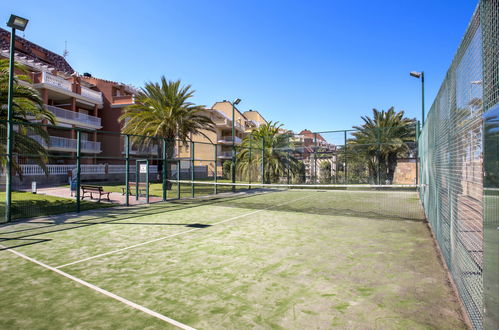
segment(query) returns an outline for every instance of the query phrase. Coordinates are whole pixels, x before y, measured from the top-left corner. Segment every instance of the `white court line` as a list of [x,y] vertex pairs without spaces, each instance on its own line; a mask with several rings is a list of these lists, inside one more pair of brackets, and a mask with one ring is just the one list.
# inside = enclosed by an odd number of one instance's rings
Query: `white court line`
[[[55,268],[59,269],[68,266],[76,264],[94,259],[112,254],[145,245],[159,241],[191,232],[203,229],[204,228],[195,228],[181,232],[158,238],[148,241],[122,248],[96,255],[86,258],[65,264],[55,267]],[[234,217],[214,223],[210,226],[212,226],[235,220],[244,217],[267,210],[278,206],[301,200],[307,198],[312,197],[309,195],[301,198],[296,199],[255,211]]]
[[15,250],[0,245],[0,247],[7,250],[16,255],[45,268],[87,287],[102,294],[121,302],[129,306],[177,327],[182,329],[189,330],[194,330],[196,329],[189,326],[165,316],[138,304],[110,292],[78,278],[41,262],[35,259],[29,257]]

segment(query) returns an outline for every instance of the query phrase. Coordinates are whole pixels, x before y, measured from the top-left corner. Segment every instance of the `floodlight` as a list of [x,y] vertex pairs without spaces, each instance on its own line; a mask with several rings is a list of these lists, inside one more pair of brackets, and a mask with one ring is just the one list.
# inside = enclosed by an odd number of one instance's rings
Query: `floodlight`
[[15,15],[11,15],[8,22],[7,21],[7,26],[17,30],[24,31],[27,25],[29,20]]
[[410,71],[410,76],[417,78],[420,78],[422,74],[421,72],[412,71],[411,73]]
[[233,103],[233,104],[238,105],[241,101],[241,99],[237,98],[236,98]]

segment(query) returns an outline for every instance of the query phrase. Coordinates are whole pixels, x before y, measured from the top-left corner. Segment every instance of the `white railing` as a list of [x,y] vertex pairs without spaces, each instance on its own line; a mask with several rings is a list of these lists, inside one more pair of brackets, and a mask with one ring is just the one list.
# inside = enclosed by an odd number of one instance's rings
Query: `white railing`
[[219,158],[232,158],[232,152],[223,152],[219,154],[218,157]]
[[68,81],[61,77],[56,76],[44,71],[43,73],[42,71],[42,83],[50,84],[51,85],[68,91],[72,92],[72,82]]
[[[228,143],[233,141],[233,137],[231,136],[223,136],[217,141],[220,143]],[[234,137],[234,142],[236,143],[240,143],[242,142],[241,138],[237,137]]]
[[[48,145],[41,137],[36,135],[29,136],[43,146],[43,147],[51,149],[63,149],[71,151],[76,151],[77,147],[77,139],[72,139],[60,137],[50,136]],[[89,152],[96,153],[101,152],[100,142],[81,140],[81,148],[82,152]]]
[[[122,174],[126,173],[126,165],[116,165],[94,164],[82,164],[81,167],[81,174],[106,174],[106,169],[108,174]],[[63,165],[47,165],[48,175],[67,175],[70,170],[73,174],[76,170],[76,164],[65,164]],[[46,174],[39,165],[34,165],[31,164],[27,165],[20,165],[24,176],[41,176]],[[149,174],[158,173],[158,165],[149,165]],[[135,173],[135,165],[130,166],[130,173]],[[4,172],[0,172],[0,176],[4,176]]]
[[63,121],[68,120],[74,122],[86,124],[88,125],[101,127],[101,118],[73,111],[68,110],[53,106],[47,105],[46,108],[60,119]]
[[102,93],[91,89],[84,86],[81,86],[81,95],[86,97],[97,101],[100,103],[102,103]]

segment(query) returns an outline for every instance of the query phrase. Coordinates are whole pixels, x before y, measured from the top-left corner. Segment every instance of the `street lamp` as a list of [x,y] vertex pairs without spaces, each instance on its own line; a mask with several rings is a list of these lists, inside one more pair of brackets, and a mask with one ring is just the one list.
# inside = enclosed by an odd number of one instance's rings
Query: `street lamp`
[[[235,164],[236,160],[235,141],[235,105],[238,105],[241,101],[241,99],[237,98],[232,102],[232,160],[231,169],[232,167],[231,175],[232,183],[236,183],[236,175],[235,171],[236,167]],[[232,192],[235,192],[235,185],[232,185]]]
[[424,127],[425,114],[424,95],[424,71],[420,72],[412,71],[411,73],[410,71],[410,76],[417,78],[421,78],[422,86],[422,113],[421,122]]
[[9,70],[8,93],[7,123],[7,143],[6,186],[6,199],[5,218],[8,223],[11,219],[11,198],[12,172],[13,134],[12,112],[14,71],[15,35],[16,30],[24,31],[28,23],[28,19],[23,18],[15,15],[11,15],[6,25],[11,28],[10,53]]

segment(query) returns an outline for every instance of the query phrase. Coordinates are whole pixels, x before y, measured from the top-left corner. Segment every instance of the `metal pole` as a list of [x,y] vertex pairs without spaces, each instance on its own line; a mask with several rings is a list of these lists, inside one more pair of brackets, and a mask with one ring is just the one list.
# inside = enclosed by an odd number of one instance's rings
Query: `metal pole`
[[149,201],[149,161],[150,160],[146,159],[146,202],[148,205]]
[[77,179],[76,196],[76,200],[77,212],[80,212],[80,194],[81,174],[81,133],[78,129],[77,132],[77,155],[76,153],[77,161]]
[[129,160],[129,135],[125,135],[125,163],[126,168],[125,177],[126,201],[126,206],[129,206],[129,192],[130,194],[129,187],[130,189],[129,182],[129,165],[130,167]]
[[313,150],[313,161],[314,159],[313,168],[312,183],[316,183],[317,170],[316,155],[317,137],[317,133],[314,133],[314,146],[312,150]]
[[179,161],[178,159],[177,166],[177,199],[180,199],[181,195],[180,190],[181,189],[180,182],[180,173],[181,167],[180,169],[181,163],[180,159]]
[[265,139],[262,135],[262,152],[261,169],[261,183],[264,184],[265,182]]
[[377,184],[380,184],[380,177],[381,163],[380,138],[380,128],[376,128],[377,130]]
[[218,193],[217,184],[217,162],[218,158],[217,151],[217,146],[215,143],[214,148],[214,160],[215,158],[214,165],[214,184],[215,182],[214,189],[214,194],[216,194]]
[[193,181],[194,181],[194,154],[195,156],[194,149],[194,142],[191,141],[191,169],[190,167],[191,173],[191,197],[194,198],[195,196],[195,189]]
[[290,182],[290,152],[288,149],[287,154],[287,183],[289,186]]
[[425,117],[425,105],[424,88],[424,72],[423,70],[421,75],[422,89],[422,124],[424,127]]
[[348,182],[348,171],[347,150],[347,131],[344,131],[344,148],[345,166],[344,170],[345,176],[345,184],[349,183]]
[[6,176],[6,200],[5,219],[7,223],[11,221],[12,193],[12,173],[13,151],[13,125],[12,121],[13,111],[12,107],[13,97],[14,66],[15,66],[14,58],[15,48],[15,33],[16,31],[13,27],[11,32],[10,49],[9,75],[8,90],[8,97],[7,120],[7,153]]
[[[233,184],[235,183],[236,179],[236,174],[235,170],[236,168],[235,164],[236,160],[235,152],[235,107],[233,102],[232,105],[232,153],[231,174],[231,180]],[[232,185],[232,192],[235,192],[235,185]]]
[[165,139],[163,139],[163,150],[162,148],[163,154],[163,163],[162,188],[163,192],[162,196],[162,200],[165,201],[167,200],[167,140]]
[[139,199],[139,171],[140,163],[137,159],[135,162],[135,183],[136,183],[135,187],[135,191],[136,201],[140,200]]
[[421,122],[417,121],[416,132],[416,165],[415,172],[416,170],[415,177],[415,183],[418,184],[419,180],[419,170],[418,166],[419,162],[419,145],[420,127],[420,123]]
[[252,165],[251,161],[252,157],[252,145],[251,147],[252,140],[252,136],[250,136],[249,143],[249,153],[248,170],[248,178],[249,184],[248,189],[251,189],[251,179]]

